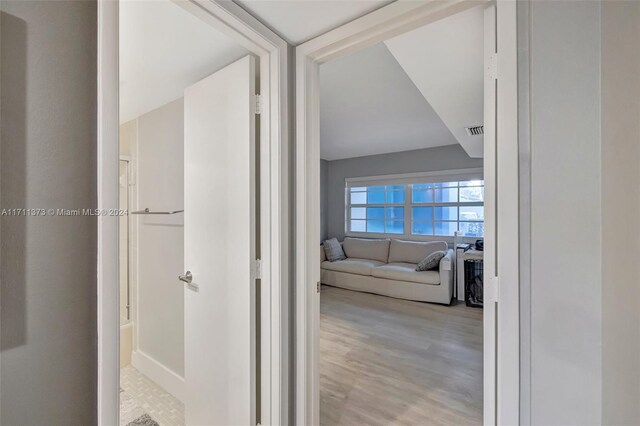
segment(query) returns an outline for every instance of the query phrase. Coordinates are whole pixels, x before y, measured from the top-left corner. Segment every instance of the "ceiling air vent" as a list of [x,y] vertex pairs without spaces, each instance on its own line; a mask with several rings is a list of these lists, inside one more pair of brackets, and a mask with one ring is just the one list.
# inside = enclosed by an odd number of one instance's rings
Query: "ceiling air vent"
[[483,130],[483,125],[479,125],[481,126],[467,127],[465,127],[465,129],[468,135],[471,136],[479,135],[483,135],[484,131]]

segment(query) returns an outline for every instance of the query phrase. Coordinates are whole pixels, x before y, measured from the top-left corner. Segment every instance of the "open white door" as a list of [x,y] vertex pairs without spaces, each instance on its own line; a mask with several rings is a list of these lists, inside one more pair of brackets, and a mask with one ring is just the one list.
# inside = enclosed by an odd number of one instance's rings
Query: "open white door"
[[497,120],[497,59],[496,42],[497,38],[496,17],[496,7],[493,3],[484,10],[484,179],[485,183],[484,204],[485,225],[484,272],[483,341],[484,348],[483,353],[484,359],[483,378],[484,376],[483,397],[484,425],[496,425],[496,362],[497,342],[496,338],[497,314],[497,214],[497,150],[496,128]]
[[485,8],[484,25],[484,58],[485,62],[484,91],[484,166],[485,188],[484,315],[484,424],[519,424],[520,394],[519,254],[519,174],[517,48],[516,1],[498,1]]
[[[251,274],[256,248],[255,204],[255,62],[253,57],[247,56],[186,89],[184,99],[184,166],[185,174],[184,227],[185,267],[192,275],[192,282],[185,285],[185,405],[187,425],[255,425],[255,281]],[[181,276],[182,280],[189,281],[189,277]]]

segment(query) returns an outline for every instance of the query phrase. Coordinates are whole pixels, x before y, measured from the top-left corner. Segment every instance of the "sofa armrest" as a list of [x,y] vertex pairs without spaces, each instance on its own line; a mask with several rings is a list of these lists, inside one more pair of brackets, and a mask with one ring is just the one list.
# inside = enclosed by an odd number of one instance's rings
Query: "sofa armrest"
[[326,259],[326,254],[324,248],[324,247],[321,243],[320,248],[320,263],[324,262]]
[[439,265],[440,281],[440,285],[445,286],[447,290],[447,300],[450,302],[453,296],[454,282],[453,276],[454,276],[453,266],[453,249],[448,249],[446,256],[442,258]]
[[442,258],[439,265],[439,269],[441,273],[444,271],[452,271],[453,269],[453,251],[454,250],[451,249],[447,250],[447,254]]

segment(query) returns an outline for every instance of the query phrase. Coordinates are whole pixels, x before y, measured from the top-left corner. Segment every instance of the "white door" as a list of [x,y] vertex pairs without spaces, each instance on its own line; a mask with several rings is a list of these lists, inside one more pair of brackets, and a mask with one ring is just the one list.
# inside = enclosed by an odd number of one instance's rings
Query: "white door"
[[256,244],[255,209],[255,62],[253,57],[247,56],[186,89],[184,97],[184,166],[185,176],[184,225],[185,269],[192,273],[192,283],[185,285],[185,405],[187,425],[255,425],[255,286],[251,273]]
[[485,110],[484,171],[485,179],[485,230],[484,275],[485,279],[484,330],[484,424],[519,424],[520,387],[519,258],[520,253],[519,194],[518,96],[517,66],[517,17],[516,2],[498,0],[485,9],[485,84],[484,88]]
[[484,204],[485,225],[484,274],[483,338],[483,375],[484,379],[483,394],[483,412],[485,426],[496,424],[496,357],[497,343],[496,338],[497,310],[497,251],[496,247],[497,233],[497,178],[496,174],[497,142],[496,136],[497,112],[497,80],[496,69],[497,65],[496,46],[496,6],[493,4],[485,8],[484,15],[484,179],[485,183]]

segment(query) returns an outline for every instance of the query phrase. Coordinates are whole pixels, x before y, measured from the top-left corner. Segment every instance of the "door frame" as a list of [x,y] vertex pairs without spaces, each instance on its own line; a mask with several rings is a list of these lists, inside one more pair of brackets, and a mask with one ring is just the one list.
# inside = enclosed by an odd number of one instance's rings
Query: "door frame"
[[[288,46],[285,41],[235,3],[215,0],[171,0],[225,34],[259,58],[261,106],[260,123],[260,234],[262,267],[260,316],[261,350],[261,364],[260,369],[261,421],[263,425],[288,423],[288,303],[289,260],[288,143]],[[118,209],[119,116],[118,111],[119,87],[118,49],[119,43],[118,0],[98,0],[97,124],[97,207],[101,210]],[[118,424],[119,404],[118,217],[106,215],[97,217],[98,244],[97,254],[98,425],[105,426]]]
[[[295,331],[296,389],[296,424],[319,425],[319,294],[316,289],[320,279],[320,263],[318,253],[320,238],[320,169],[320,124],[319,65],[470,8],[490,2],[482,0],[430,0],[425,2],[397,1],[304,43],[296,48],[296,293]],[[497,288],[497,318],[495,342],[485,342],[485,351],[489,350],[495,357],[495,374],[484,378],[484,424],[519,424],[519,359],[520,331],[519,327],[518,202],[518,127],[516,2],[508,0],[497,0],[497,41],[500,53],[497,66],[500,83],[498,91],[499,115],[498,134],[500,182],[500,209],[497,257],[499,261],[498,274],[503,285]]]

